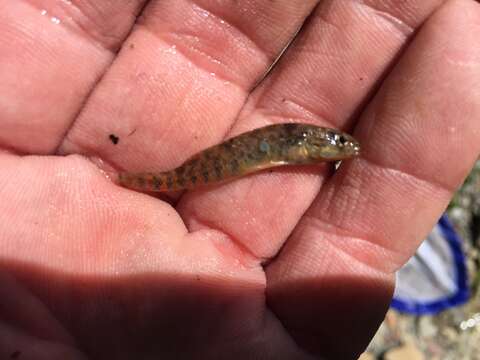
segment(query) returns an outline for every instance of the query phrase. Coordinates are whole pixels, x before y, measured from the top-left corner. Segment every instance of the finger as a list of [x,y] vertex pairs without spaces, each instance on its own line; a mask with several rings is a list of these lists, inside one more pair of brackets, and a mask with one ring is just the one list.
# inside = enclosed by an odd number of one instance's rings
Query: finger
[[253,270],[251,265],[243,262],[241,266],[230,257],[225,255],[229,250],[228,244],[223,246],[225,235],[213,232],[189,234],[182,220],[171,206],[152,197],[115,186],[90,162],[79,156],[55,157],[25,157],[20,159],[16,156],[5,154],[0,156],[0,199],[0,213],[8,214],[0,219],[0,263],[17,262],[77,274],[123,274],[142,273],[150,271],[180,273],[218,273],[233,274],[243,276],[253,273],[254,278],[263,280],[263,272],[257,265]]
[[143,2],[139,0],[120,3],[107,2],[97,5],[95,1],[61,1],[57,2],[45,1],[18,1],[0,0],[0,31],[2,35],[0,39],[0,129],[0,147],[23,153],[51,153],[55,151],[68,128],[91,90],[114,56],[116,50],[128,32]]
[[[148,5],[111,69],[105,76],[67,137],[61,149],[64,153],[80,152],[98,156],[119,167],[133,171],[146,170],[165,170],[177,166],[196,152],[219,141],[235,119],[251,88],[289,41],[317,1],[239,1],[224,3],[205,1],[161,1],[155,0]],[[110,133],[118,138],[117,144],[112,144],[109,138]]]
[[[0,157],[0,167],[2,171],[0,175],[0,211],[6,215],[0,220],[0,253],[2,262],[17,261],[34,265],[47,266],[54,269],[62,269],[67,272],[86,272],[99,273],[108,272],[126,262],[135,252],[129,251],[131,239],[143,230],[143,238],[137,241],[136,246],[147,246],[150,241],[157,242],[157,246],[166,239],[182,237],[186,232],[181,220],[168,205],[157,201],[145,201],[146,196],[132,196],[127,190],[111,186],[111,182],[104,177],[93,164],[78,156],[64,157],[22,157],[3,154]],[[148,234],[155,231],[157,225],[161,227],[166,237],[161,236],[154,239]],[[137,262],[138,267],[155,265]],[[135,271],[135,267],[123,270]]]
[[[299,344],[328,357],[350,358],[364,349],[382,318],[389,303],[393,284],[393,272],[409,258],[444,210],[456,187],[460,184],[480,152],[480,103],[479,98],[480,70],[480,49],[475,45],[480,34],[480,6],[472,1],[450,1],[427,22],[362,117],[355,133],[363,145],[362,157],[347,164],[326,184],[277,259],[267,269],[268,303]],[[326,324],[329,332],[322,333],[322,327]]]
[[[366,2],[341,1],[326,1],[318,7],[301,33],[269,77],[252,95],[230,135],[274,122],[301,121],[315,123],[319,125],[346,128],[352,118],[414,31],[440,1],[426,1],[419,3],[415,1],[399,2],[372,1]],[[277,252],[317,193],[326,170],[317,168],[300,170],[292,168],[251,176],[217,188],[191,194],[180,204],[180,210],[190,229],[213,227],[230,235],[238,245],[259,258],[270,258]]]

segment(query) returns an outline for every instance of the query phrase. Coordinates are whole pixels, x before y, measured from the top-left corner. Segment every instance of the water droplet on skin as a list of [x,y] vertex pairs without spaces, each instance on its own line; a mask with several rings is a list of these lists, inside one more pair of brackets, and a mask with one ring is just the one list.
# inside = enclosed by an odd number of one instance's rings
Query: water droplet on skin
[[[50,20],[53,24],[57,25],[61,23],[61,21],[58,17],[52,16],[50,19]],[[44,16],[48,15],[48,11],[46,9],[42,9],[40,12],[41,15]],[[64,1],[67,2],[69,1]]]
[[177,45],[173,45],[171,46],[165,50],[165,52],[173,54],[176,54],[177,53],[176,46]]
[[206,18],[210,16],[210,13],[201,7],[197,6],[198,5],[193,5],[193,10],[199,15]]

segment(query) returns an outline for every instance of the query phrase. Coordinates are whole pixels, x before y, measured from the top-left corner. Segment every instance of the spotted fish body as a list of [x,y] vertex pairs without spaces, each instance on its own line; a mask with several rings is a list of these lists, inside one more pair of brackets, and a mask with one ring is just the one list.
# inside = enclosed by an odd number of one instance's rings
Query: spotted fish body
[[287,123],[271,125],[244,133],[209,148],[193,156],[176,169],[164,172],[129,173],[125,172],[119,174],[118,180],[120,184],[126,187],[138,190],[159,192],[191,189],[208,184],[221,182],[249,174],[264,169],[284,165],[312,164],[325,161],[335,161],[357,156],[360,150],[358,142],[349,135],[334,129],[320,127],[312,125]]

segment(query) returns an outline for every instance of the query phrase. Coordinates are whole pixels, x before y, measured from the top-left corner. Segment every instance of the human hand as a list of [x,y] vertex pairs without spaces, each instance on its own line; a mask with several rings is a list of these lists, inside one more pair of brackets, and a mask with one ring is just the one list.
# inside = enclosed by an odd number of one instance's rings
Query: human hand
[[[152,1],[144,8],[144,2],[43,1],[17,2],[1,0],[0,77],[0,145],[0,262],[0,358],[41,359],[165,359],[219,358],[263,359],[354,358],[365,348],[382,319],[391,299],[395,271],[408,260],[448,203],[453,191],[462,182],[480,151],[480,47],[480,7],[474,1],[325,1],[314,10],[317,1]],[[257,174],[217,186],[184,194],[174,206],[156,198],[116,186],[97,169],[98,158],[116,170],[168,170],[197,152],[230,136],[271,123],[300,121],[352,130],[362,145],[362,157],[344,163],[333,176],[327,167],[290,167]],[[246,97],[310,12],[314,11],[284,56],[265,80]],[[144,11],[136,26],[130,29],[139,11]],[[118,137],[116,146],[109,139],[110,133]]]

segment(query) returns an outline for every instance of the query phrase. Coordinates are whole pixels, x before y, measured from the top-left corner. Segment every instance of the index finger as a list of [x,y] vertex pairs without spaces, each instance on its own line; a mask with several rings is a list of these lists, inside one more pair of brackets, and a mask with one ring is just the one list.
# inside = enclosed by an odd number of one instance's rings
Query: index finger
[[140,0],[116,2],[76,1],[50,1],[46,0],[24,1],[0,0],[0,34],[0,101],[0,147],[23,154],[50,154],[54,153],[83,105],[91,90],[107,68],[124,38],[128,33],[145,1]]

